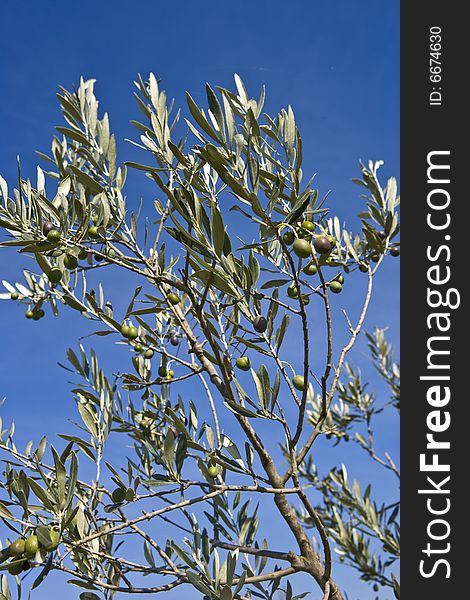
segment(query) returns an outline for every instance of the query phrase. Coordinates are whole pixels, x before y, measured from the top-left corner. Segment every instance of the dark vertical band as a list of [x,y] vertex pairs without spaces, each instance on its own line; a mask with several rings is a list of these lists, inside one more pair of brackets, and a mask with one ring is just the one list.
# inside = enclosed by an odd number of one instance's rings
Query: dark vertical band
[[465,316],[464,284],[468,282],[470,270],[466,246],[470,241],[467,225],[470,197],[465,179],[470,172],[469,123],[466,95],[470,36],[461,7],[457,3],[431,1],[419,4],[402,2],[401,9],[401,110],[402,280],[402,422],[401,429],[402,467],[402,598],[437,599],[470,597],[470,569],[468,563],[470,484],[469,386],[465,377],[470,375],[468,337],[470,332],[469,318]]

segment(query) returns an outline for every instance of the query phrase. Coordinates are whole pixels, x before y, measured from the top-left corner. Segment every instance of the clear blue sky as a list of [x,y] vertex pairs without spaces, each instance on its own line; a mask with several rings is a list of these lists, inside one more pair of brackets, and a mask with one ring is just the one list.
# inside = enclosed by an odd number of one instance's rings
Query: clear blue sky
[[[152,70],[163,80],[163,88],[183,107],[186,88],[202,104],[205,82],[231,88],[234,72],[239,73],[254,96],[265,82],[268,96],[267,109],[272,112],[291,103],[304,140],[304,174],[318,172],[317,183],[322,191],[332,190],[331,203],[343,218],[351,220],[359,208],[360,189],[350,182],[357,174],[358,159],[384,159],[382,177],[399,174],[399,1],[379,2],[371,0],[339,0],[335,2],[267,1],[227,3],[210,1],[167,3],[144,0],[132,3],[119,0],[69,3],[3,0],[0,11],[0,173],[14,186],[16,171],[16,155],[20,154],[24,176],[35,177],[35,149],[48,150],[54,126],[61,119],[55,97],[58,84],[70,87],[82,76],[96,78],[101,109],[109,112],[121,159],[141,159],[124,139],[136,136],[128,121],[139,114],[133,98],[133,80],[138,72],[145,76]],[[0,413],[5,423],[15,418],[20,446],[43,435],[65,430],[64,419],[74,417],[74,404],[68,391],[67,376],[55,363],[64,360],[65,350],[88,330],[76,313],[64,312],[59,320],[49,317],[37,323],[27,322],[15,303],[0,303],[2,334],[0,338],[0,396],[8,398]],[[390,339],[398,347],[399,260],[389,259],[379,280],[381,289],[368,319],[368,327],[390,325]],[[34,600],[44,600],[52,595],[78,598],[79,590],[64,592],[61,578],[53,577],[31,595]],[[350,600],[367,600],[375,596],[356,581],[355,573],[340,569],[337,577],[350,591]],[[13,253],[0,252],[0,279],[21,280],[20,263]],[[384,423],[381,431],[385,445],[398,453],[397,424]],[[126,193],[132,198],[153,197],[141,178],[132,177]],[[361,461],[353,458],[351,470],[356,477],[367,476]],[[179,600],[189,593],[179,591],[165,597]],[[388,480],[376,480],[387,495]],[[110,279],[108,289],[118,288],[117,282]]]

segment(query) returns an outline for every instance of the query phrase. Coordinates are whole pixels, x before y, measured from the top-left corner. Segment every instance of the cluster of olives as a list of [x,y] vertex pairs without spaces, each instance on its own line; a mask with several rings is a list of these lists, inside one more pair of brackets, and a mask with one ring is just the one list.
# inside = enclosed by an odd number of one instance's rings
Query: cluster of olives
[[45,313],[43,309],[36,307],[32,309],[28,309],[25,313],[25,317],[30,320],[38,321],[39,320],[45,316]]
[[[31,568],[30,560],[34,559],[37,552],[41,550],[47,553],[51,553],[55,551],[59,544],[59,534],[56,530],[49,527],[41,526],[37,528],[37,530],[26,538],[21,537],[11,543],[6,549],[1,552],[1,560],[13,559],[8,567],[8,572],[13,575],[18,575],[22,572]],[[41,540],[47,539],[48,543],[42,543]]]
[[[120,330],[123,337],[130,341],[134,341],[135,339],[139,337],[139,333],[138,328],[131,324],[123,323]],[[140,343],[135,343],[134,348],[135,352],[139,353],[143,353],[143,356],[147,359],[151,359],[154,355],[154,350],[150,348],[145,349]]]
[[113,491],[111,495],[112,499],[116,504],[120,504],[126,501],[126,500],[130,502],[134,500],[135,496],[135,491],[131,488],[118,487]]
[[[55,246],[61,241],[61,233],[55,224],[50,221],[45,221],[42,227],[42,231],[48,242]],[[85,260],[88,256],[88,252],[84,249],[80,249],[77,253],[67,252],[64,257],[63,263],[65,268],[69,270],[75,270],[78,266],[78,260]],[[52,267],[46,274],[49,280],[53,284],[59,284],[62,278],[62,273],[60,268],[56,267]],[[87,231],[88,238],[95,239],[102,239],[97,226],[90,224]],[[97,255],[96,260],[103,260],[103,257]]]
[[158,376],[167,381],[171,381],[173,378],[175,373],[172,369],[167,367],[168,366],[161,364],[158,370]]
[[[287,288],[287,295],[291,298],[296,299],[298,298],[298,294],[297,287],[293,284]],[[310,301],[310,297],[306,294],[301,294],[300,299],[300,300],[303,305],[307,305]]]
[[305,259],[311,257],[313,252],[311,242],[313,237],[313,246],[316,252],[321,255],[330,253],[336,244],[336,240],[333,236],[321,234],[314,236],[315,224],[311,221],[306,219],[296,225],[296,236],[292,230],[286,231],[283,235],[283,242],[288,245],[293,245],[293,252],[300,258]]

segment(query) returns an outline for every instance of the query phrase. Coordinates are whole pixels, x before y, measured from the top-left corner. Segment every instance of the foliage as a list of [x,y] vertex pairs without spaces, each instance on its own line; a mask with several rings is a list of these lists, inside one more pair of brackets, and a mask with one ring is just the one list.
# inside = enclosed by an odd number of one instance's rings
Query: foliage
[[[310,452],[317,437],[328,433],[342,437],[354,419],[367,422],[374,414],[374,401],[366,399],[359,376],[346,364],[349,385],[339,383],[346,357],[363,328],[376,274],[387,254],[398,253],[397,183],[392,177],[383,189],[377,176],[381,162],[360,165],[364,204],[357,231],[349,230],[329,209],[311,180],[303,184],[301,137],[290,105],[273,118],[263,113],[264,89],[257,100],[250,98],[240,78],[235,76],[236,92],[207,86],[208,109],[204,112],[187,93],[189,116],[184,127],[153,74],[145,81],[138,77],[136,99],[144,119],[133,122],[140,135],[136,145],[149,154],[146,163],[119,163],[107,113],[100,117],[93,80],[81,81],[77,91],[60,90],[58,97],[65,121],[48,154],[39,153],[49,167],[37,170],[36,185],[19,173],[18,187],[10,194],[7,182],[1,177],[0,225],[8,235],[2,246],[14,247],[37,263],[24,272],[24,283],[7,283],[4,297],[20,303],[31,320],[69,308],[96,325],[95,335],[106,336],[131,350],[133,371],[106,375],[93,349],[68,350],[69,369],[81,380],[72,390],[81,421],[76,435],[61,434],[64,444],[60,451],[43,440],[20,451],[13,441],[14,426],[1,434],[4,469],[0,515],[11,540],[37,534],[40,541],[35,555],[11,558],[8,541],[1,570],[39,570],[32,589],[40,584],[52,568],[67,573],[70,583],[86,589],[81,599],[112,598],[118,592],[156,594],[187,583],[210,599],[296,597],[290,579],[302,572],[311,575],[327,598],[344,598],[331,576],[331,540],[350,561],[381,584],[388,585],[380,560],[367,555],[365,541],[353,531],[359,521],[395,552],[395,518],[385,521],[389,507],[377,509],[377,527],[370,528],[371,500],[348,482],[345,469],[317,480]],[[363,278],[365,289],[354,325],[345,312],[350,338],[342,349],[334,347],[331,310],[349,277]],[[143,204],[132,212],[123,190],[129,168],[143,172],[158,188],[152,209]],[[259,533],[265,501],[286,529],[285,549],[275,551]],[[388,359],[386,341],[373,338],[378,369],[398,394],[397,374]],[[130,447],[124,463],[112,466],[105,457],[111,440],[124,438]],[[120,298],[110,299],[99,277],[102,268],[114,270],[122,282]],[[315,373],[311,364],[316,335],[325,337],[323,371]],[[304,477],[319,487],[329,508],[315,510]],[[285,340],[294,335],[301,341],[301,363],[292,364]],[[90,482],[81,477],[79,464],[91,459],[97,472]],[[335,393],[352,414],[343,422],[332,404]],[[324,332],[313,331],[310,315],[324,313]],[[307,528],[313,523],[322,548],[320,556]],[[58,532],[60,546],[50,549],[50,536]],[[11,597],[6,577],[2,578],[2,596]],[[371,440],[355,441],[371,454]],[[136,559],[136,542],[142,549],[142,559]],[[234,221],[245,225],[231,233]],[[118,306],[127,293],[126,310]],[[284,454],[276,445],[283,438]]]

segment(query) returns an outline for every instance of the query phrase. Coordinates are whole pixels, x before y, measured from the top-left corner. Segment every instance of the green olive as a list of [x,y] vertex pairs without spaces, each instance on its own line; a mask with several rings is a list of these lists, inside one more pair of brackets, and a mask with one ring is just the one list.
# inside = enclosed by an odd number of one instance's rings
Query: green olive
[[10,298],[13,300],[17,300],[19,297],[19,293],[15,291],[10,294]]
[[35,534],[31,534],[25,541],[25,552],[27,555],[34,556],[36,553],[39,547],[39,543],[38,538]]
[[298,296],[298,294],[297,289],[295,285],[292,285],[287,288],[287,295],[291,298],[297,298]]
[[334,280],[329,283],[329,287],[331,291],[332,292],[336,294],[340,293],[342,290],[342,284],[338,281]]
[[59,242],[61,238],[60,232],[56,229],[53,229],[49,231],[47,235],[47,239],[50,243],[54,243],[54,244]]
[[25,317],[28,319],[33,319],[34,317],[34,312],[31,310],[27,310],[25,313]]
[[303,391],[305,387],[305,378],[301,375],[295,375],[292,381],[295,388],[300,391]]
[[245,356],[242,356],[236,359],[236,365],[240,370],[244,371],[248,371],[249,370],[251,365],[249,357]]
[[57,549],[57,548],[59,544],[59,535],[57,531],[53,529],[49,529],[49,534],[51,541],[51,543],[44,547],[47,552],[52,552]]
[[312,222],[308,220],[304,220],[301,224],[301,227],[305,230],[311,233],[313,233],[315,229],[315,224]]
[[208,468],[208,473],[211,478],[215,478],[218,476],[219,472],[219,470],[217,466],[213,465]]
[[154,355],[154,350],[149,348],[145,351],[144,356],[147,359],[151,359]]
[[316,266],[313,262],[311,262],[303,268],[303,271],[306,275],[311,276],[315,275],[316,274],[318,270]]
[[333,248],[335,247],[337,242],[335,237],[331,235],[328,235],[326,236],[332,247]]
[[311,243],[304,239],[297,239],[294,243],[293,248],[294,252],[298,257],[302,258],[306,258],[311,256],[312,252]]
[[139,335],[138,329],[134,326],[130,326],[129,329],[127,337],[128,339],[132,340],[136,339]]
[[90,225],[88,228],[87,232],[89,237],[93,239],[97,239],[101,237],[97,227],[93,225]]
[[167,297],[168,301],[170,304],[175,306],[175,305],[179,304],[180,300],[179,296],[177,294],[173,293],[169,293]]

